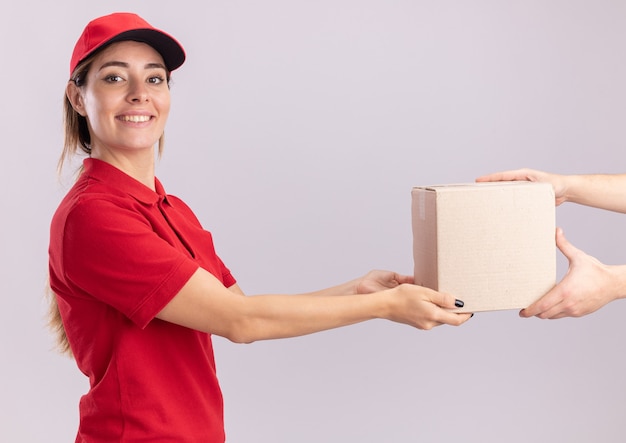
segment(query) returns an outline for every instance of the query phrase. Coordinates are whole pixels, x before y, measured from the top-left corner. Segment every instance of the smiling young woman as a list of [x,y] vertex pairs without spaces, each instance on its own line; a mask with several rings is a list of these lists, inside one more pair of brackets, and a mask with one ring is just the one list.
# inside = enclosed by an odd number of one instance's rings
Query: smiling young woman
[[245,296],[230,271],[215,252],[211,233],[204,229],[189,207],[180,199],[166,193],[160,181],[154,176],[154,146],[160,145],[170,108],[169,74],[185,61],[185,51],[173,37],[155,28],[133,13],[116,13],[90,21],[77,42],[71,61],[65,104],[66,139],[60,165],[80,149],[88,155],[76,183],[61,202],[51,222],[49,257],[52,323],[82,372],[89,377],[90,389],[80,400],[80,423],[76,442],[168,441],[219,442],[225,441],[222,396],[216,374],[211,338],[214,333],[238,343],[277,338],[293,337],[379,318],[427,329],[443,324],[460,325],[471,316],[448,311],[463,304],[454,297],[414,285],[413,278],[388,271],[373,271],[341,285],[306,294]]
[[69,82],[67,88],[67,97],[76,112],[87,119],[88,130],[91,135],[91,158],[102,160],[120,169],[154,190],[154,146],[163,133],[170,107],[170,95],[166,79],[167,71],[158,52],[146,44],[132,41],[121,41],[113,44],[102,50],[93,59],[85,80],[87,87],[79,87],[73,82]]

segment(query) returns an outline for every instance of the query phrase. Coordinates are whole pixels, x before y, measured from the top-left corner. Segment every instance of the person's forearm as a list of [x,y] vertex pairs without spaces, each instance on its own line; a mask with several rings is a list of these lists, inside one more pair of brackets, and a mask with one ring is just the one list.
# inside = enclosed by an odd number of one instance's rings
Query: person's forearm
[[329,296],[352,295],[357,294],[356,288],[358,283],[358,278],[350,281],[334,286],[327,288],[306,293],[300,294],[298,295],[316,296],[320,296],[322,297]]
[[247,343],[259,340],[294,337],[350,325],[377,318],[385,318],[388,306],[392,299],[387,291],[377,293],[358,295],[348,295],[341,297],[330,295],[324,295],[320,292],[295,296],[283,295],[268,295],[250,296],[243,300],[243,306],[239,316],[239,323],[236,336],[229,338],[233,341]]
[[626,174],[589,174],[585,175],[573,175],[565,176],[566,184],[566,201],[617,212],[626,213]]
[[613,288],[609,291],[611,291],[613,295],[613,299],[626,298],[626,265],[618,265],[614,266],[609,266],[610,272],[614,275],[613,284]]
[[[156,316],[161,319],[193,329],[221,336],[238,343],[248,343],[259,340],[299,336],[385,316],[393,309],[393,296],[399,288],[391,289],[370,294],[337,296],[329,295],[344,291],[349,292],[350,282],[338,286],[332,289],[311,294],[293,295],[274,294],[251,296],[239,296],[242,292],[237,285],[227,289],[211,274],[200,267],[178,293]],[[414,291],[421,292],[416,286]]]

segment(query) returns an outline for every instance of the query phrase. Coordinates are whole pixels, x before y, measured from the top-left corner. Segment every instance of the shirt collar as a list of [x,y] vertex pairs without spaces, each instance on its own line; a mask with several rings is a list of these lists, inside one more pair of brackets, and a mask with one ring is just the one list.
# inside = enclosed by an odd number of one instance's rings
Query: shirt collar
[[130,195],[137,200],[146,204],[155,204],[162,198],[166,197],[164,189],[159,180],[155,176],[155,186],[156,192],[152,190],[140,182],[109,163],[97,159],[87,158],[83,162],[83,176],[90,177],[103,182],[112,187],[120,191]]

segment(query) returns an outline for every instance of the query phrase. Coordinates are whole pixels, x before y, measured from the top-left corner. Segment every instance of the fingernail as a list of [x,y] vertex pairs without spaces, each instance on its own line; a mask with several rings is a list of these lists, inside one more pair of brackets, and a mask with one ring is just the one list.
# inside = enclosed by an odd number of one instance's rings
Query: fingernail
[[460,308],[464,306],[464,302],[460,300],[456,299],[455,302],[455,306],[458,308]]

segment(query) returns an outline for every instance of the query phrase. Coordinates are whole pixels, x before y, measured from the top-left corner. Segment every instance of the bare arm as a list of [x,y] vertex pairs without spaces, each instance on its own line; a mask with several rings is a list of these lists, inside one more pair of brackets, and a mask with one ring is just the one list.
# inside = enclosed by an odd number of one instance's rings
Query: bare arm
[[274,294],[243,297],[240,287],[225,288],[213,275],[199,268],[181,290],[156,317],[160,319],[227,338],[233,342],[246,343],[266,339],[293,337],[353,324],[376,318],[385,319],[410,325],[420,329],[430,329],[441,324],[460,325],[469,318],[470,314],[456,314],[442,308],[455,308],[455,297],[411,284],[401,283],[394,287],[363,294],[355,294],[352,282],[322,291],[295,296]]
[[[407,283],[411,284],[415,282],[412,276],[398,274],[394,272],[381,270],[374,270],[369,272],[364,276],[342,284],[310,293],[310,295],[321,296],[335,296],[353,294],[365,294],[393,288],[401,284]],[[229,288],[231,291],[241,295],[245,295],[242,289],[238,285],[234,285]]]
[[571,202],[617,212],[626,213],[626,174],[597,174],[575,175],[560,175],[529,169],[520,169],[516,170],[505,171],[487,175],[477,178],[477,182],[498,181],[514,181],[523,180],[535,182],[547,182],[552,184],[555,192],[556,205],[566,202]]

